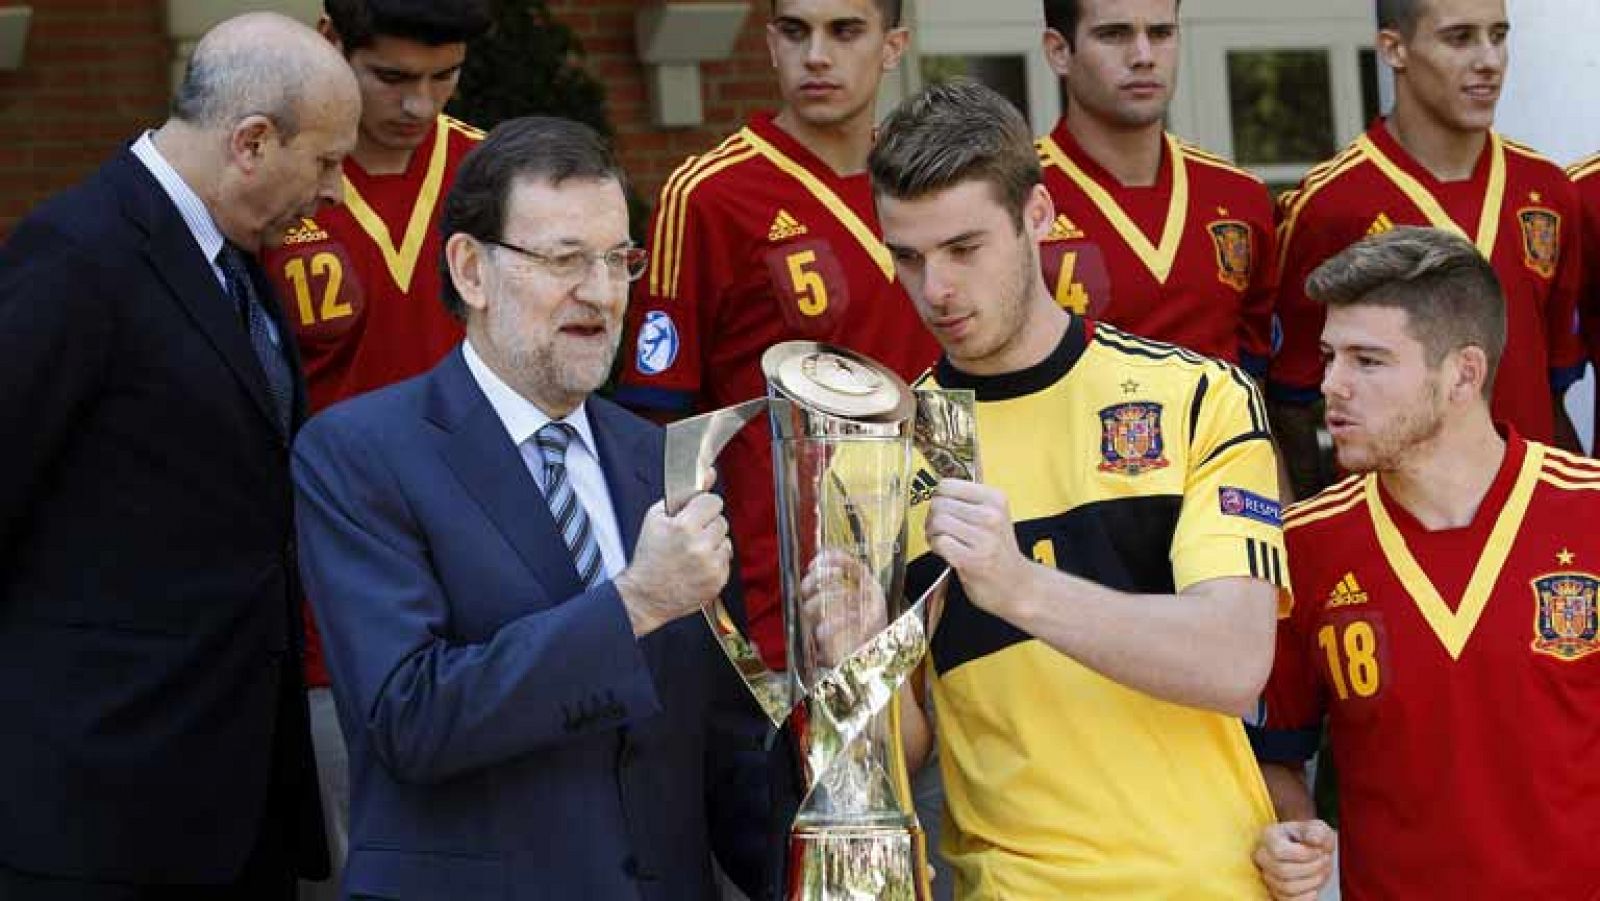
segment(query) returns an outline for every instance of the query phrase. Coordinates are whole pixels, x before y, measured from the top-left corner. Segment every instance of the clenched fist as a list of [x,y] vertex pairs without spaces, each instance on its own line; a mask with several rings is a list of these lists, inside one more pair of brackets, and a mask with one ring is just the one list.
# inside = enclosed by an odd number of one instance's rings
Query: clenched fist
[[715,494],[697,494],[677,515],[668,515],[660,500],[646,512],[630,564],[617,578],[615,584],[627,610],[636,636],[640,637],[710,603],[726,584],[730,573],[732,550],[727,521],[722,514],[723,500]]

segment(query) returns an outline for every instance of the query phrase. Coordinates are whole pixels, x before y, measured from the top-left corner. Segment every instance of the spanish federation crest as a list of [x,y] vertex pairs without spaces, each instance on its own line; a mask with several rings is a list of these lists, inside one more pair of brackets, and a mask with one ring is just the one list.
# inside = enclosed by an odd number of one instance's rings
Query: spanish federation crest
[[1536,651],[1567,661],[1575,660],[1600,650],[1600,641],[1596,638],[1600,630],[1600,613],[1597,609],[1597,596],[1600,592],[1600,579],[1586,573],[1565,572],[1546,575],[1531,582],[1536,599],[1535,638],[1531,647]]
[[1541,207],[1527,207],[1519,211],[1518,215],[1523,239],[1524,261],[1528,268],[1546,279],[1553,277],[1559,260],[1560,252],[1560,216],[1555,211]]
[[1130,402],[1107,407],[1100,411],[1102,430],[1100,471],[1132,476],[1167,467],[1170,462],[1165,458],[1161,418],[1162,405],[1154,402]]
[[1234,220],[1223,220],[1210,223],[1209,230],[1215,245],[1218,268],[1218,280],[1242,292],[1248,286],[1252,267],[1251,236],[1249,228],[1245,223]]

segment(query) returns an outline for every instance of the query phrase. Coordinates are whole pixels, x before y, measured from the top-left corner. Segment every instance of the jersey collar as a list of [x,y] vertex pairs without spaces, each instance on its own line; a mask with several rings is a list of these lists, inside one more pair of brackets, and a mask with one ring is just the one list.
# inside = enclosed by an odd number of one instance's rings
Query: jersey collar
[[973,391],[977,401],[984,402],[1008,400],[1026,396],[1049,388],[1070,372],[1086,350],[1092,331],[1092,323],[1080,316],[1075,315],[1057,346],[1043,361],[1025,369],[996,375],[973,375],[957,369],[945,354],[937,363],[936,380],[941,388]]

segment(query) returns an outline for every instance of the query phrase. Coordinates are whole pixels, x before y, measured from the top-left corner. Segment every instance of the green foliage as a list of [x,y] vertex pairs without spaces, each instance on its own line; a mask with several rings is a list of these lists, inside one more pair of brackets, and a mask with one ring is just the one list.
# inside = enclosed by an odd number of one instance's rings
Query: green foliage
[[573,29],[551,14],[544,0],[492,0],[494,25],[486,35],[471,43],[455,97],[449,106],[450,114],[486,131],[505,119],[528,115],[553,115],[584,122],[609,137],[614,134],[608,121],[604,86],[584,68],[583,49]]

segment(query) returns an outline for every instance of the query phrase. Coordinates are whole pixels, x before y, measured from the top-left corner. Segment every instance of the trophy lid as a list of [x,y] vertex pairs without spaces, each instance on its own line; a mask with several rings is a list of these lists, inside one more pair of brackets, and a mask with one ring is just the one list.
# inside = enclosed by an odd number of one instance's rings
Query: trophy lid
[[781,395],[804,407],[829,416],[864,422],[898,422],[908,419],[914,411],[915,403],[911,390],[893,370],[863,355],[842,347],[806,341],[790,341],[773,345],[762,356],[762,367],[769,384]]

